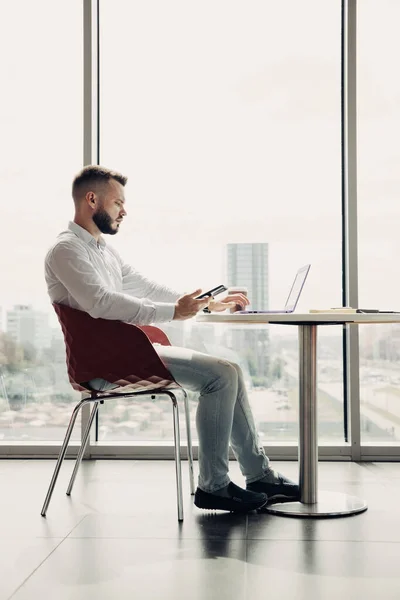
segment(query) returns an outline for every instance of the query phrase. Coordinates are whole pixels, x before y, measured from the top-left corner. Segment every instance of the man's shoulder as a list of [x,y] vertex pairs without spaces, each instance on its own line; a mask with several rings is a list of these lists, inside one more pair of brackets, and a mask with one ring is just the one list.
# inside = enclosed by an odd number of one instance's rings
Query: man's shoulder
[[67,229],[59,233],[57,237],[53,243],[49,248],[46,255],[46,261],[50,260],[51,257],[61,252],[68,251],[78,251],[85,247],[84,242],[79,238],[71,231]]

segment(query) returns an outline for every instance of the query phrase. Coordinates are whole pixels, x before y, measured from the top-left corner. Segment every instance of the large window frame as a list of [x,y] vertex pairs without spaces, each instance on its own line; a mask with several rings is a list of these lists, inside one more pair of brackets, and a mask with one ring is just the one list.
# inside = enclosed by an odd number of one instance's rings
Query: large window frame
[[[358,306],[358,244],[357,199],[357,90],[356,82],[357,68],[357,0],[342,0],[341,46],[342,88],[341,106],[342,120],[342,287],[343,305]],[[360,394],[358,325],[343,326],[344,406],[344,442],[332,445],[319,444],[319,460],[371,461],[376,460],[400,460],[400,444],[361,444]],[[99,69],[101,57],[99,0],[83,0],[83,62],[84,70],[83,107],[84,123],[83,164],[99,164],[100,148],[100,108]],[[124,443],[96,442],[96,428],[93,429],[83,458],[174,459],[173,442]],[[0,457],[54,457],[58,455],[60,443],[52,442],[37,444],[16,442],[0,444]],[[268,444],[267,453],[272,460],[298,460],[298,443],[290,442],[283,444],[275,442]],[[88,404],[82,411],[81,428],[82,436],[89,419],[90,409]],[[80,443],[75,442],[70,445],[68,456],[75,457]],[[197,458],[197,447],[193,451]]]

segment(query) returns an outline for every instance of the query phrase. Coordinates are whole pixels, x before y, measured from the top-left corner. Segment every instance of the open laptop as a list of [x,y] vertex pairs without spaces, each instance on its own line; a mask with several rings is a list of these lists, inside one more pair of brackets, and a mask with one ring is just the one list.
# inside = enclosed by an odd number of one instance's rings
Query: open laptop
[[296,307],[306,279],[311,266],[312,265],[308,264],[299,269],[297,272],[289,293],[284,309],[274,310],[245,310],[237,311],[233,314],[257,314],[280,313],[293,313]]

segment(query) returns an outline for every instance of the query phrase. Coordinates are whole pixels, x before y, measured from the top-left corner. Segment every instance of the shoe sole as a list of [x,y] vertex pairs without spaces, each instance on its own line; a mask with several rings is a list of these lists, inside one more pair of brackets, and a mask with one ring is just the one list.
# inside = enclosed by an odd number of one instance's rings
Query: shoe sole
[[[265,492],[268,496],[268,504],[274,503],[285,502],[293,502],[300,501],[300,494],[291,496],[282,492],[269,495],[268,494],[268,492]],[[257,489],[253,489],[250,487],[245,488],[249,491],[257,492],[258,493],[264,493]]]
[[278,503],[289,502],[293,502],[300,501],[299,497],[295,496],[290,497],[290,496],[277,494],[273,496],[268,498],[267,504]]
[[201,506],[196,503],[196,500],[194,503],[197,508],[204,510],[222,510],[233,513],[246,513],[261,509],[268,504],[268,499],[267,499],[261,503],[257,503],[251,506],[245,503],[242,507],[239,503],[235,502],[230,503],[229,499],[221,498],[221,500],[225,500],[225,502],[214,502]]

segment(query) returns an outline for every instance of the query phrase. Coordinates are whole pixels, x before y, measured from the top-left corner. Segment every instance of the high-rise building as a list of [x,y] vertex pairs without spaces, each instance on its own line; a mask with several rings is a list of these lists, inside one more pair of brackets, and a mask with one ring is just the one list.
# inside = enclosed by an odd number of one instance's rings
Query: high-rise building
[[30,305],[15,305],[12,310],[7,311],[6,318],[6,331],[13,341],[19,345],[26,347],[31,347],[39,351],[51,346],[51,331],[48,320],[48,314],[46,313],[34,310]]
[[251,302],[251,308],[254,310],[268,309],[269,299],[268,272],[268,243],[242,243],[236,244],[232,243],[227,245],[227,282],[228,286],[245,286],[248,290],[248,295]]
[[[250,308],[254,310],[264,310],[269,308],[268,261],[268,243],[232,243],[227,245],[227,267],[226,280],[228,286],[242,286],[247,288],[250,302]],[[241,349],[241,353],[248,364],[249,371],[254,381],[266,381],[269,375],[269,330],[244,327],[240,328],[234,327],[229,333],[227,343],[235,350]]]

